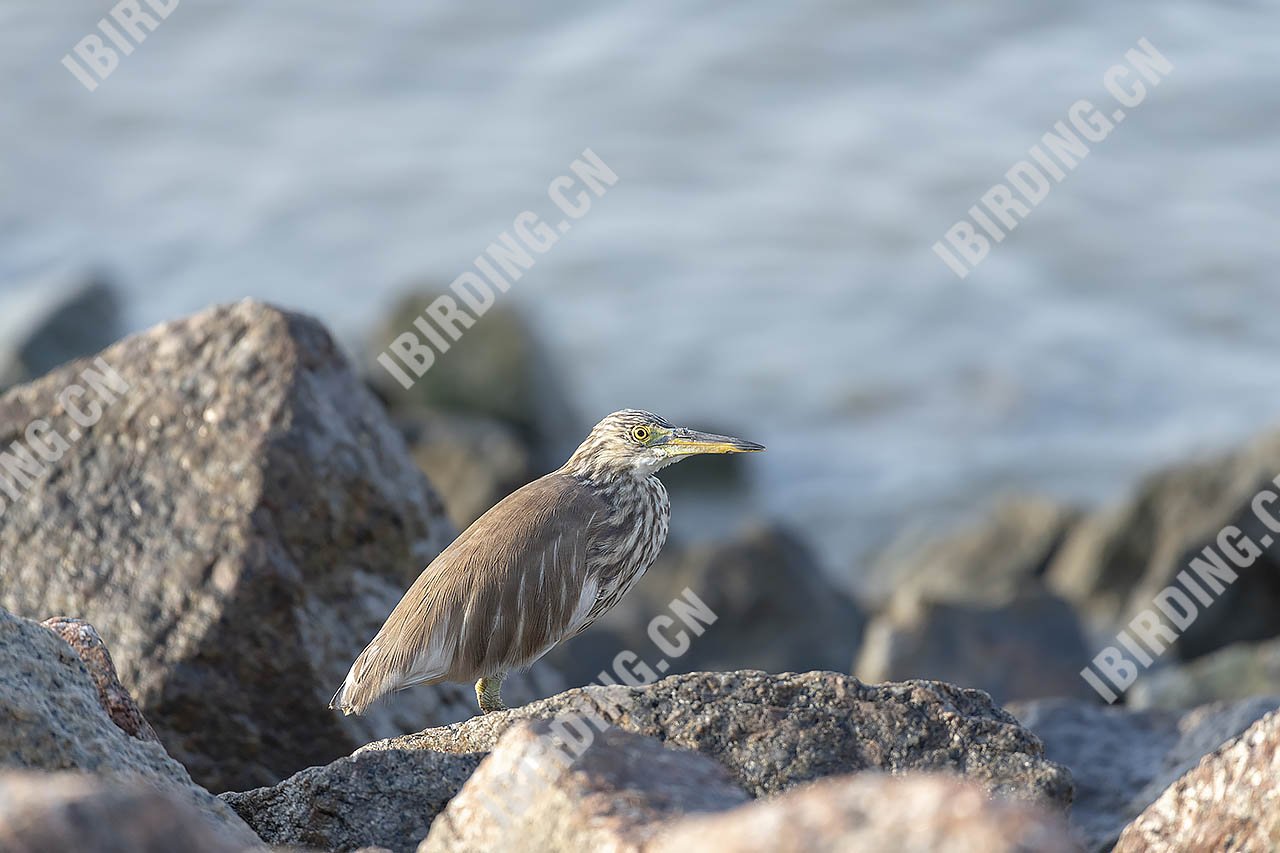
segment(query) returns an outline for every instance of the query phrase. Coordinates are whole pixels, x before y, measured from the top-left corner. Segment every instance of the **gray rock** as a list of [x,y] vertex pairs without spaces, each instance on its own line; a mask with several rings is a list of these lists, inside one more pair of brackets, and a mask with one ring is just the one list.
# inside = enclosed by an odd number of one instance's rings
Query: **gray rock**
[[[119,675],[169,750],[212,790],[244,789],[275,782],[303,767],[328,762],[372,738],[464,718],[475,712],[470,690],[451,686],[411,690],[360,719],[328,710],[327,702],[353,660],[421,569],[455,535],[437,496],[409,458],[400,437],[319,323],[248,300],[166,324],[115,344],[101,355],[127,387],[101,406],[101,416],[0,515],[0,606],[36,618],[70,612],[91,622],[113,650]],[[75,363],[0,396],[0,446],[9,446],[37,419],[47,419],[59,433],[73,434],[58,395],[84,375]],[[557,686],[533,676],[510,682],[509,701],[520,701]]]
[[1005,605],[1043,574],[1080,514],[1078,510],[1039,497],[1008,498],[992,507],[978,521],[921,543],[919,531],[909,531],[892,544],[866,571],[861,585],[868,600],[883,606],[896,594],[909,589],[934,600],[983,605]]
[[412,457],[441,495],[450,518],[459,529],[464,529],[500,500],[541,473],[535,472],[531,451],[523,442],[514,428],[498,420],[422,408],[400,409],[395,412],[395,420],[406,440]]
[[680,657],[669,659],[670,673],[750,668],[778,672],[818,669],[845,670],[857,648],[867,619],[861,609],[826,577],[807,545],[788,528],[772,524],[754,526],[729,541],[683,548],[671,543],[632,591],[597,626],[554,650],[549,659],[573,684],[596,682],[599,672],[611,670],[614,656],[626,649],[643,650],[655,647],[648,633],[651,618],[669,612],[670,603],[690,588],[718,618]]
[[[1074,528],[1046,573],[1051,585],[1080,608],[1093,628],[1113,636],[1116,629],[1141,610],[1151,608],[1153,597],[1176,578],[1227,525],[1235,525],[1256,544],[1277,538],[1257,518],[1250,502],[1263,487],[1280,491],[1271,481],[1280,473],[1280,433],[1272,433],[1239,450],[1215,458],[1172,467],[1147,479],[1131,498],[1114,507],[1093,513]],[[1280,623],[1274,616],[1280,608],[1280,545],[1274,543],[1246,568],[1236,570],[1240,576],[1210,605],[1199,608],[1199,615],[1181,634],[1174,646],[1178,656],[1188,660],[1235,642],[1261,640],[1280,634]]]
[[1096,696],[1078,672],[1089,659],[1085,637],[1071,605],[1028,580],[1023,590],[1003,604],[987,605],[931,600],[912,587],[895,596],[888,609],[873,618],[852,671],[860,678],[872,682],[917,678],[941,680],[986,690],[996,702],[1057,696],[1090,699]]
[[1070,604],[1046,590],[1040,577],[1078,516],[1076,511],[1042,499],[1027,498],[1000,503],[977,524],[954,531],[920,546],[918,537],[905,537],[874,565],[868,587],[887,602],[870,623],[852,671],[870,682],[924,677],[986,689],[998,702],[1052,696],[1091,698],[1093,694],[1078,672],[1090,657],[1084,632]]
[[576,689],[506,712],[493,713],[459,724],[372,743],[359,752],[392,749],[464,753],[489,752],[504,732],[518,721],[571,716],[657,738],[668,746],[695,750],[723,764],[738,783],[754,797],[775,794],[812,779],[870,769],[898,773],[911,770],[944,771],[959,774],[998,794],[1039,801],[1064,810],[1074,796],[1071,775],[1065,768],[1044,759],[1040,741],[983,693],[928,681],[867,686],[852,677],[830,672],[773,675],[744,671],[673,676],[646,687],[600,686]]
[[1116,853],[1157,853],[1191,850],[1275,851],[1280,844],[1280,728],[1280,712],[1273,711],[1207,757],[1168,788],[1125,829],[1115,849]]
[[220,796],[266,841],[273,845],[295,845],[326,850],[348,850],[376,846],[395,851],[412,851],[426,835],[434,819],[480,763],[480,755],[439,753],[420,750],[369,751],[301,771],[277,785],[240,793],[225,793]]
[[719,853],[911,853],[955,853],[960,850],[987,853],[1070,853],[1079,849],[1061,816],[1026,803],[990,798],[980,787],[942,774],[911,774],[895,777],[870,772],[818,781],[779,796],[716,815],[685,818],[664,831],[646,851],[650,853],[682,853],[693,850],[713,850]]
[[100,704],[114,723],[126,733],[141,740],[159,742],[158,737],[131,695],[120,683],[108,649],[93,626],[82,620],[66,617],[55,617],[44,620],[41,624],[62,638],[77,653],[93,680],[97,691]]
[[1162,762],[1160,770],[1130,802],[1128,812],[1136,812],[1155,800],[1170,784],[1197,764],[1204,757],[1247,729],[1263,716],[1280,706],[1280,696],[1253,697],[1233,703],[1215,703],[1183,712],[1178,721],[1178,737]]
[[123,335],[120,299],[115,288],[98,273],[57,274],[6,292],[0,299],[0,391],[19,383],[28,381],[74,359],[92,354],[106,347]]
[[1124,826],[1155,800],[1163,790],[1204,756],[1249,727],[1257,719],[1280,704],[1280,698],[1257,698],[1234,704],[1209,706],[1188,712],[1154,710],[1138,711],[1067,700],[1045,700],[1011,705],[1009,709],[1044,742],[1046,757],[1070,767],[1078,789],[1071,817],[1092,852],[1111,850]]
[[1253,696],[1280,695],[1280,638],[1257,643],[1237,643],[1191,661],[1144,673],[1126,694],[1126,705],[1136,708],[1189,708],[1213,702],[1242,700]]
[[613,728],[594,733],[590,743],[582,744],[574,734],[563,741],[550,721],[522,722],[508,728],[492,751],[436,821],[418,853],[475,853],[517,850],[594,851],[641,851],[665,822],[689,813],[721,811],[745,803],[749,798],[715,762],[694,752],[666,748],[654,739]]
[[515,303],[503,296],[444,353],[437,353],[431,367],[406,390],[387,370],[373,360],[401,333],[416,333],[414,322],[443,291],[429,288],[406,296],[392,309],[372,337],[369,368],[372,383],[392,411],[422,406],[497,419],[514,427],[534,451],[535,468],[542,472],[559,466],[572,451],[586,428],[573,413],[568,395],[547,351],[527,318]]
[[[99,703],[98,691],[85,666],[72,648],[46,627],[0,610],[0,769],[55,771],[72,770],[93,774],[111,790],[131,790],[140,785],[172,795],[197,810],[212,833],[226,844],[244,848],[257,845],[258,839],[229,808],[192,781],[186,770],[168,755],[159,743],[137,739],[120,730]],[[101,817],[111,815],[110,802],[73,783],[48,782],[48,800],[40,800],[45,784],[41,777],[9,777],[0,787],[0,849],[25,849],[21,845],[43,850],[86,849],[80,845],[38,844],[39,839],[57,840],[62,832],[87,833],[78,840],[90,845],[93,832],[107,829]],[[92,819],[82,828],[59,816],[83,798],[96,805],[85,805]],[[24,807],[11,805],[18,800],[31,804],[33,824],[24,824]],[[11,847],[2,842],[6,831],[17,839]],[[191,838],[203,835],[193,828]],[[131,830],[120,829],[122,839]]]
[[171,853],[177,849],[189,853],[234,853],[251,849],[215,834],[201,821],[199,813],[186,803],[147,785],[102,780],[76,773],[9,773],[0,773],[0,849],[10,853],[47,853],[51,851],[76,851],[80,853]]
[[1045,700],[1011,705],[1009,709],[1045,743],[1046,756],[1071,768],[1076,786],[1076,795],[1071,816],[1091,851],[1108,851],[1131,816],[1126,810],[1128,801],[1160,772],[1166,755],[1173,749],[1178,737],[1176,715],[1158,712],[1133,713],[1121,708],[1104,708],[1092,703],[1064,700]]

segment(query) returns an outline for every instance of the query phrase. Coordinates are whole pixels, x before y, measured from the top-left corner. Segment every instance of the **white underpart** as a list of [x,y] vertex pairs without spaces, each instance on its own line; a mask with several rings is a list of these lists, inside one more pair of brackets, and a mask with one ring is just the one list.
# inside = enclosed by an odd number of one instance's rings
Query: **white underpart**
[[[456,635],[457,644],[460,646],[466,636],[471,616],[472,609],[475,605],[476,599],[474,596],[468,600],[464,609],[460,629]],[[432,637],[434,638],[435,634],[433,630]]]
[[589,577],[584,584],[577,604],[571,616],[565,636],[571,636],[581,629],[586,623],[590,613],[596,603],[599,591],[598,581],[593,577]]

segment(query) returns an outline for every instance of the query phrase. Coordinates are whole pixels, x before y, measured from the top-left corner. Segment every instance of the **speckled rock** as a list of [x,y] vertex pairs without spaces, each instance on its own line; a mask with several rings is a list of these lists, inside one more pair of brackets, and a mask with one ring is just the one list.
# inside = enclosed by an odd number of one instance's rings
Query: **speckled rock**
[[1061,816],[1030,804],[990,798],[976,785],[939,774],[910,774],[901,776],[866,773],[817,781],[777,797],[716,815],[689,817],[666,829],[646,851],[650,853],[684,853],[700,849],[720,853],[1013,853],[1072,853],[1079,849]]
[[9,773],[0,773],[0,849],[8,853],[49,853],[53,851],[75,851],[79,853],[171,853],[177,849],[186,853],[236,853],[250,849],[218,835],[207,827],[190,805],[150,786],[102,780],[76,773]]
[[589,743],[576,729],[562,737],[550,721],[520,722],[507,729],[493,750],[436,820],[418,853],[505,853],[512,850],[599,851],[639,853],[665,822],[688,813],[720,811],[739,805],[750,799],[718,764],[695,752],[666,748],[654,739],[613,728],[591,734]]
[[1172,853],[1176,851],[1234,851],[1258,853],[1280,849],[1280,712],[1273,711],[1238,737],[1203,759],[1198,766],[1176,781],[1123,832],[1114,853]]
[[348,850],[375,846],[397,852],[412,851],[427,834],[430,824],[480,763],[480,755],[438,753],[419,750],[387,750],[361,753],[300,772],[274,786],[220,795],[264,840],[273,845],[294,845],[325,850]]
[[66,617],[53,617],[40,623],[68,643],[81,659],[95,684],[100,704],[114,723],[126,733],[141,740],[159,742],[158,737],[130,694],[120,683],[108,649],[92,625],[82,620]]
[[[363,718],[344,718],[326,707],[347,668],[421,569],[455,535],[437,496],[414,464],[386,415],[318,322],[248,300],[159,326],[109,347],[100,356],[126,387],[101,401],[101,415],[0,515],[0,606],[36,619],[67,612],[92,622],[113,651],[119,674],[169,751],[211,790],[241,790],[272,783],[304,767],[333,760],[372,738],[465,718],[475,711],[467,689],[427,688],[407,692]],[[58,397],[86,368],[79,362],[0,395],[0,446],[9,446],[37,418],[70,437],[73,426]],[[510,681],[510,702],[545,693],[528,688],[537,677]]]
[[1280,703],[1280,697],[1262,698],[1206,706],[1189,711],[1135,711],[1121,707],[1106,707],[1090,702],[1051,700],[1011,704],[1009,710],[1044,741],[1046,757],[1070,767],[1078,790],[1071,817],[1089,851],[1110,851],[1124,826],[1152,803],[1169,785],[1209,753],[1236,736]]
[[696,673],[670,677],[646,687],[600,686],[576,689],[506,712],[494,713],[459,724],[373,743],[361,750],[421,749],[445,752],[489,752],[505,730],[519,721],[580,715],[657,739],[669,746],[695,750],[721,763],[752,796],[772,795],[817,778],[870,769],[897,772],[913,770],[948,771],[968,778],[996,794],[1041,801],[1064,811],[1073,797],[1070,771],[1045,759],[1040,741],[981,692],[930,681],[866,686],[850,676],[829,672],[771,675],[756,670],[725,673]]
[[[125,733],[108,716],[99,703],[97,690],[85,666],[69,645],[47,628],[0,610],[0,769],[55,771],[71,770],[87,772],[111,784],[144,785],[171,794],[199,811],[212,831],[228,843],[246,848],[259,842],[252,832],[228,807],[192,781],[184,767],[168,756],[159,743],[140,740]],[[4,789],[30,798],[39,794],[40,785],[26,780]],[[43,849],[82,849],[52,846]]]

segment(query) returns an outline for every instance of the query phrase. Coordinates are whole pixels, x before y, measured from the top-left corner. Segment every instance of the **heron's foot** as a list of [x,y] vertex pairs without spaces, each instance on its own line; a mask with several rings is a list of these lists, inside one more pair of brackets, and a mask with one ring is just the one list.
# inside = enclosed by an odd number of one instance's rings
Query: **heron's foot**
[[502,682],[505,678],[505,674],[497,676],[482,678],[477,681],[475,687],[479,708],[482,714],[508,710],[501,700],[500,693]]

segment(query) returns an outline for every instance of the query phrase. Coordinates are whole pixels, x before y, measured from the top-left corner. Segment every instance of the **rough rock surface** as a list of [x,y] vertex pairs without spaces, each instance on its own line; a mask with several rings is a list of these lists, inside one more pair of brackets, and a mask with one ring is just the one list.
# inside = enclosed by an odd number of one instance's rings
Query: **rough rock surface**
[[443,752],[489,752],[504,731],[519,721],[582,715],[657,739],[669,746],[696,750],[724,765],[739,784],[753,796],[775,794],[812,779],[870,769],[897,772],[912,770],[947,771],[967,777],[993,793],[1043,801],[1064,810],[1073,798],[1073,782],[1067,769],[1044,759],[1040,741],[981,692],[928,681],[868,686],[849,676],[828,672],[770,675],[759,671],[677,675],[645,687],[601,686],[576,689],[507,712],[493,713],[458,724],[373,743],[361,750],[422,749]]
[[978,521],[921,544],[918,530],[905,532],[868,570],[863,585],[867,599],[883,606],[899,591],[913,590],[930,599],[979,604],[1005,604],[1028,584],[1043,574],[1071,528],[1080,518],[1080,511],[1042,498],[1026,497],[999,502]]
[[93,626],[82,620],[66,617],[53,617],[41,623],[68,643],[81,659],[95,684],[100,704],[114,723],[126,733],[141,740],[159,742],[158,737],[130,694],[119,682],[109,651]]
[[614,657],[621,651],[655,649],[648,632],[651,618],[670,612],[670,604],[690,588],[718,618],[679,658],[669,658],[669,673],[730,670],[746,668],[780,672],[814,669],[846,671],[863,633],[867,617],[852,600],[827,579],[807,545],[785,526],[759,524],[723,543],[702,544],[682,549],[672,542],[631,592],[593,628],[554,650],[549,658],[572,684],[592,683],[602,670],[611,670]]
[[[231,844],[247,847],[259,843],[253,833],[228,807],[193,782],[184,767],[167,755],[159,743],[140,740],[125,733],[109,718],[99,702],[97,689],[83,663],[71,647],[46,627],[0,610],[0,769],[57,771],[72,770],[90,773],[111,783],[145,784],[169,793],[198,809],[214,832]],[[38,794],[39,785],[17,784],[8,791],[27,790],[30,795]],[[51,846],[49,850],[79,848]]]
[[13,772],[0,774],[0,849],[8,853],[49,853],[53,851],[76,851],[80,853],[171,853],[177,849],[187,853],[235,853],[249,849],[246,845],[232,842],[209,829],[191,806],[150,786],[106,781],[77,773],[50,774]]
[[1194,660],[1144,673],[1126,693],[1126,705],[1136,708],[1188,708],[1219,701],[1237,701],[1256,696],[1280,695],[1280,638],[1258,643],[1237,643]]
[[641,851],[664,822],[687,813],[720,811],[742,804],[749,799],[718,764],[694,752],[666,748],[653,739],[614,728],[591,733],[589,743],[578,729],[558,730],[551,721],[521,722],[509,728],[483,763],[439,817],[419,849],[420,853],[474,853],[522,850],[591,851]]
[[1084,634],[1073,610],[1066,601],[1040,588],[1037,581],[1029,581],[1025,589],[1003,604],[988,605],[932,600],[918,590],[906,588],[869,625],[852,672],[862,679],[873,682],[914,678],[937,679],[987,690],[996,702],[1057,696],[1087,699],[1095,697],[1092,690],[1079,676],[1080,663],[1090,658]]
[[1115,849],[1116,853],[1144,851],[1273,851],[1280,848],[1280,712],[1273,711],[1242,734],[1203,759],[1196,767],[1175,782],[1124,831]]
[[1239,734],[1280,703],[1280,697],[1261,698],[1231,704],[1207,706],[1186,712],[1138,711],[1068,700],[1047,700],[1010,705],[1009,709],[1044,742],[1046,757],[1070,767],[1078,789],[1071,817],[1091,851],[1109,851],[1125,825],[1153,802],[1169,785],[1209,753]]
[[683,853],[700,850],[728,853],[906,853],[1068,853],[1079,849],[1061,816],[1026,803],[989,798],[980,787],[940,774],[911,774],[895,777],[871,772],[817,781],[771,800],[756,802],[722,814],[686,818],[663,832],[647,850],[653,853]]
[[[1091,514],[1073,529],[1046,574],[1053,588],[1078,605],[1093,627],[1111,633],[1136,612],[1151,607],[1154,595],[1171,583],[1208,544],[1215,543],[1224,526],[1235,525],[1254,542],[1273,541],[1247,568],[1237,569],[1239,577],[1182,632],[1175,646],[1179,655],[1188,660],[1235,642],[1265,639],[1280,634],[1280,623],[1274,616],[1280,608],[1280,543],[1273,542],[1277,537],[1259,521],[1250,503],[1263,487],[1280,492],[1272,481],[1280,474],[1280,433],[1272,433],[1237,451],[1219,457],[1176,466],[1148,478],[1133,497],[1114,507]],[[1267,511],[1280,516],[1280,502]]]
[[[241,790],[273,782],[303,767],[327,762],[376,737],[464,718],[474,712],[469,689],[416,688],[362,718],[345,718],[325,707],[349,665],[417,574],[455,534],[435,493],[408,457],[402,440],[319,323],[252,301],[207,310],[116,343],[101,355],[129,388],[102,405],[101,419],[68,447],[0,517],[0,606],[36,618],[67,612],[92,622],[112,649],[120,676],[171,753],[211,790]],[[0,396],[0,445],[7,446],[40,417],[64,434],[73,426],[57,400],[63,389],[78,381],[83,364],[73,364]],[[540,693],[517,678],[508,684],[512,702]]]
[[412,851],[426,835],[435,817],[480,763],[480,755],[452,754],[413,750],[387,750],[358,753],[323,766],[308,768],[275,785],[241,793],[225,793],[220,795],[264,840],[273,845],[294,845],[325,850],[351,850],[366,846],[376,846],[396,851]]

